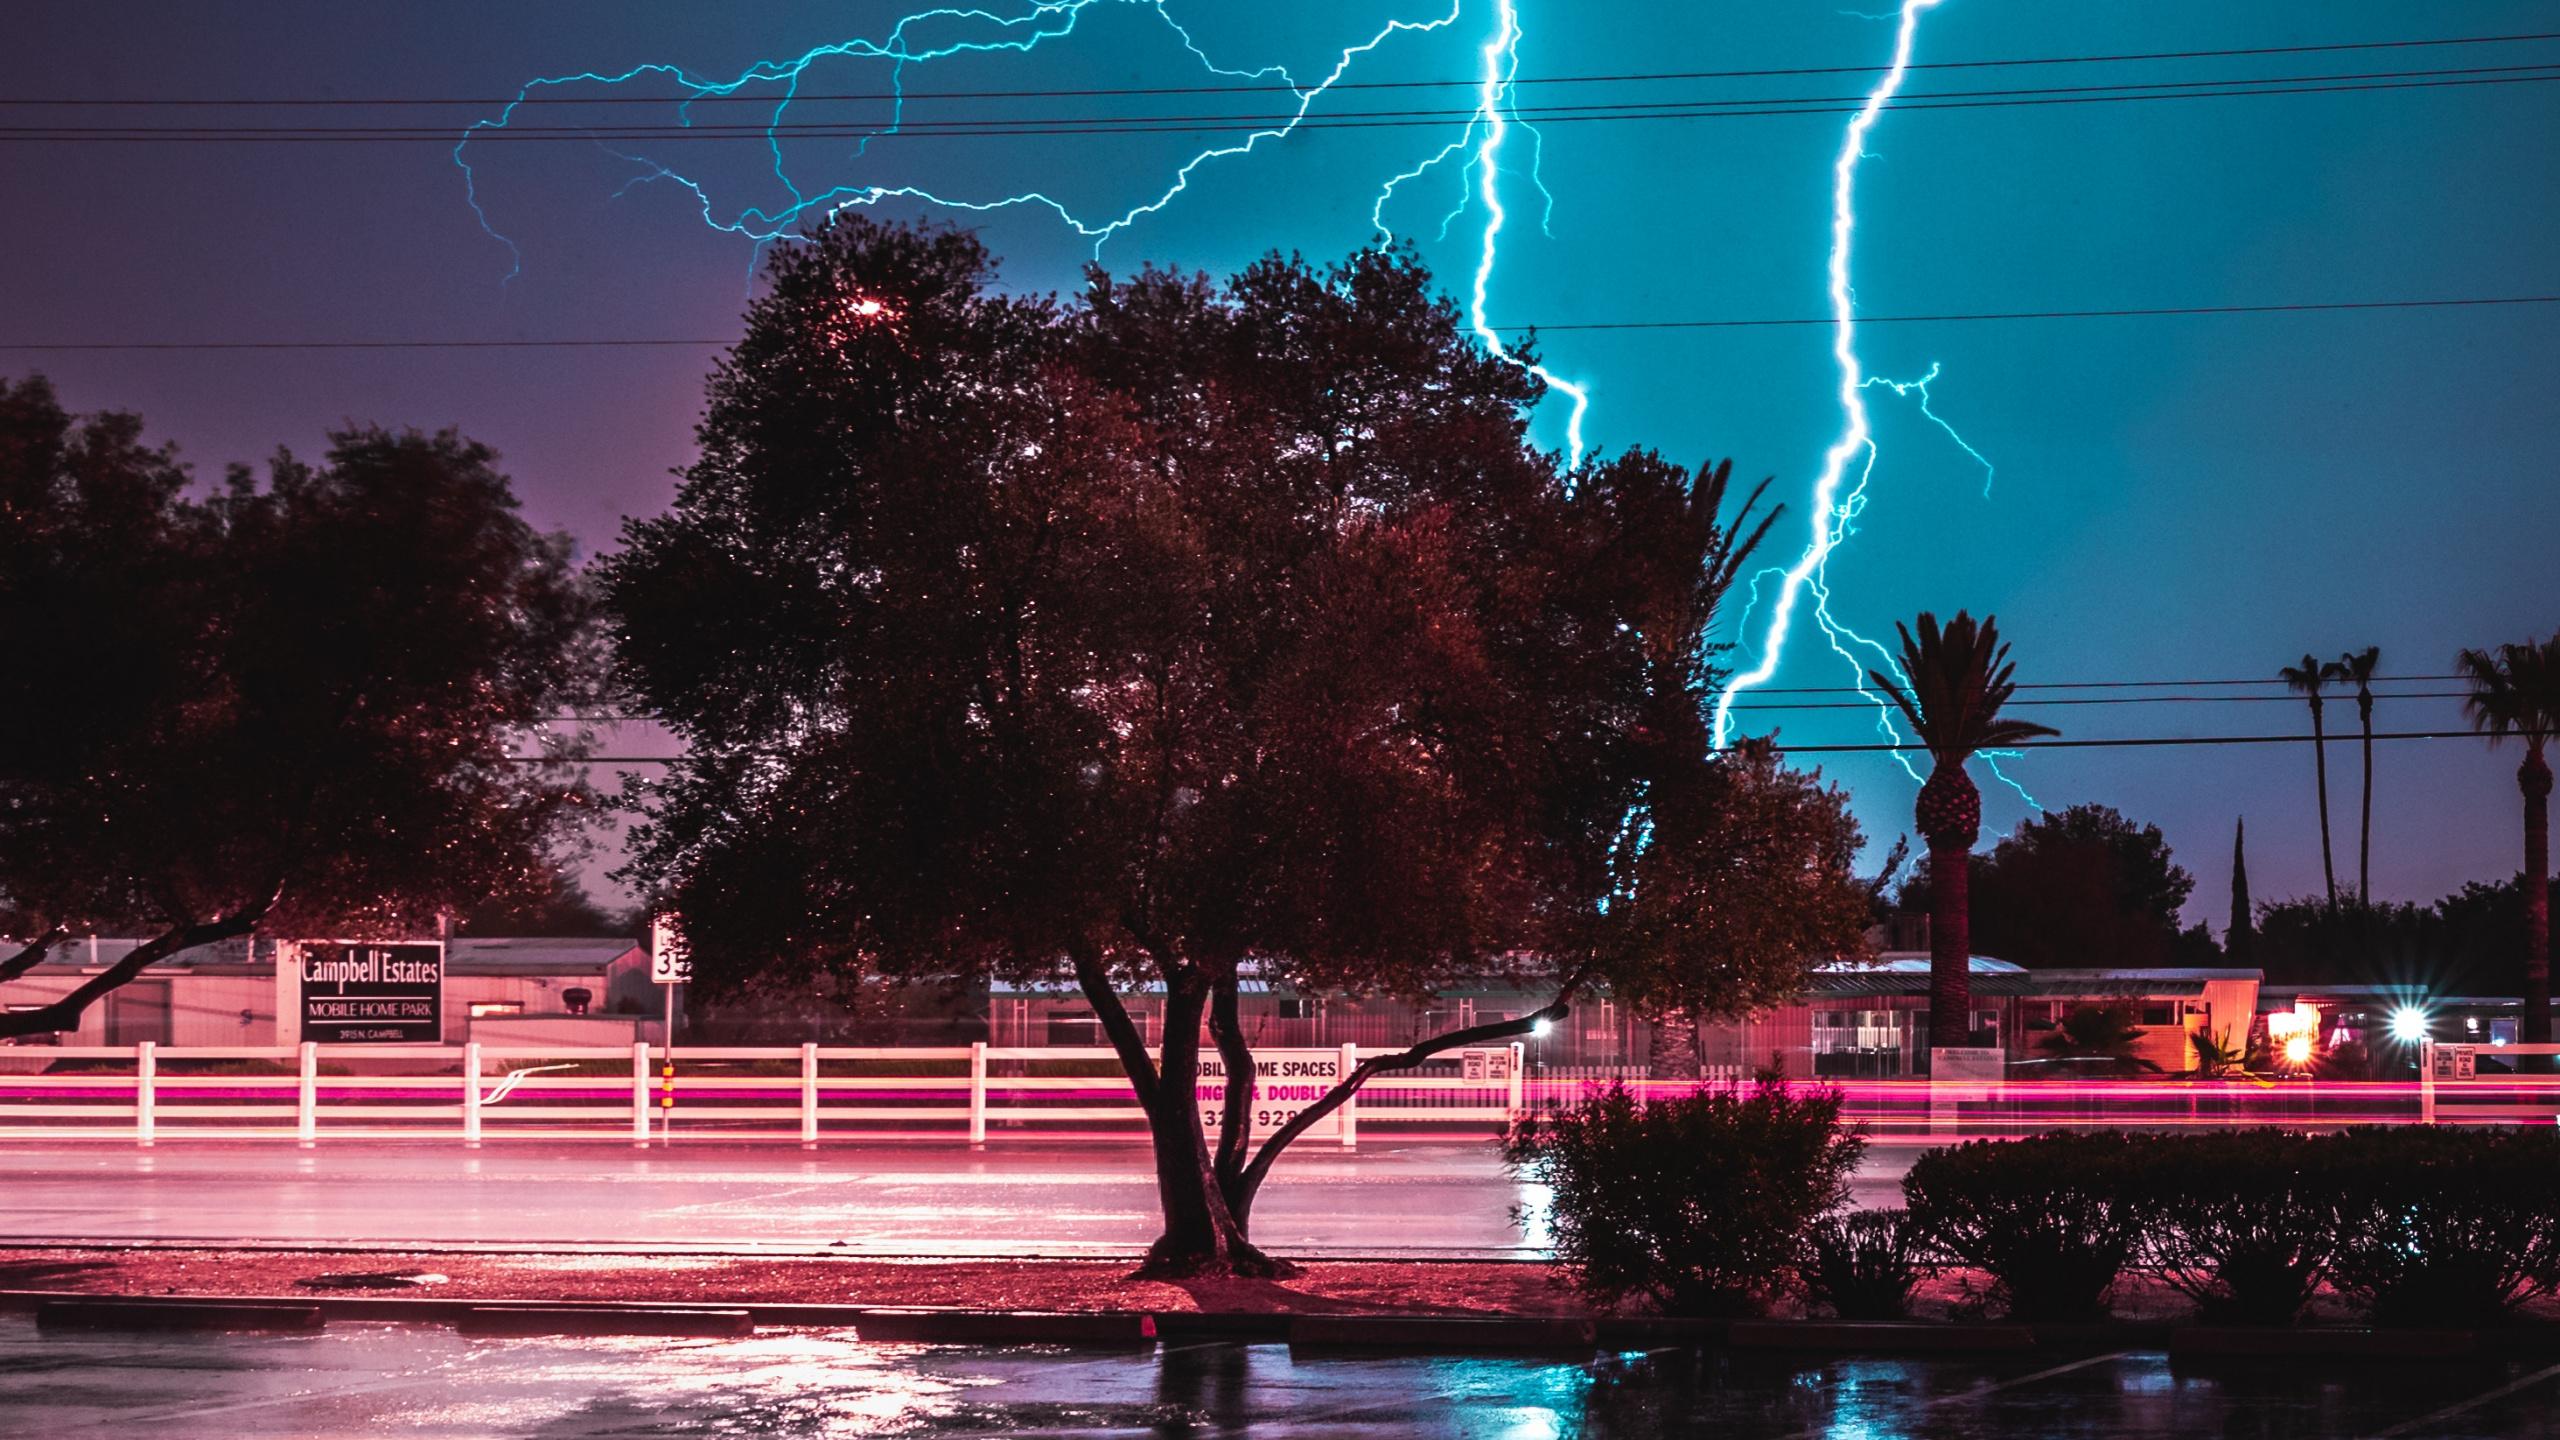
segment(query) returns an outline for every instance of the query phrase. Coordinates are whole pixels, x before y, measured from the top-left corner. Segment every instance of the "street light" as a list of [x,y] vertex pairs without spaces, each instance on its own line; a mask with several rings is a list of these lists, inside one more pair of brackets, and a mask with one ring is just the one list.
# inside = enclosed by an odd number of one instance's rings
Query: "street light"
[[2404,1006],[2394,1011],[2390,1021],[2390,1034],[2393,1039],[2403,1044],[2417,1044],[2428,1037],[2428,1021],[2424,1010],[2413,1006]]

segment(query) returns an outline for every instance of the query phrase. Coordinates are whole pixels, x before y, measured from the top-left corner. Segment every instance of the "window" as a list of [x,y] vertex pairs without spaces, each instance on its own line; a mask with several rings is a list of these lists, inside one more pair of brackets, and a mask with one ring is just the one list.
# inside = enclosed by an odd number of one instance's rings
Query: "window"
[[2173,1003],[2150,1003],[2143,1006],[2141,1012],[2141,1023],[2145,1026],[2174,1026],[2180,1023],[2179,1011],[2182,1007]]
[[1047,1044],[1053,1046],[1073,1046],[1088,1047],[1103,1044],[1103,1039],[1097,1018],[1090,1013],[1070,1012],[1052,1012],[1047,1017]]

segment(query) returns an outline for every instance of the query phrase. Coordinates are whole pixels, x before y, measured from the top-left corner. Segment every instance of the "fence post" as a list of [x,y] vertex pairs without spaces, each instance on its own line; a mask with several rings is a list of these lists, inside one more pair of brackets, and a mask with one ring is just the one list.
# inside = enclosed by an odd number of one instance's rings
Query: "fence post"
[[[1357,1114],[1358,1092],[1352,1091],[1338,1110],[1340,1125],[1340,1147],[1347,1151],[1357,1149]],[[1358,1063],[1356,1043],[1343,1043],[1340,1048],[1339,1080],[1347,1081],[1355,1071]]]
[[151,1041],[141,1041],[136,1044],[137,1064],[136,1087],[136,1137],[138,1146],[149,1147],[156,1144],[156,1043]]
[[1525,1075],[1525,1045],[1515,1041],[1510,1047],[1511,1061],[1507,1103],[1510,1119],[1515,1122],[1521,1117],[1524,1107]]
[[986,1042],[973,1042],[971,1048],[969,1094],[968,1141],[972,1149],[984,1147],[986,1133],[987,1047]]
[[644,1149],[649,1141],[648,1079],[649,1059],[649,1045],[644,1041],[637,1041],[633,1046],[632,1099],[632,1140],[635,1147]]
[[801,1141],[804,1149],[816,1149],[819,1137],[819,1074],[818,1045],[813,1042],[802,1045]]
[[2436,1100],[2434,1055],[2435,1045],[2431,1038],[2422,1038],[2419,1044],[2420,1093],[2420,1124],[2436,1124]]
[[482,1095],[480,1082],[482,1071],[482,1049],[479,1042],[473,1041],[464,1046],[463,1093],[464,1142],[467,1147],[477,1148],[481,1141],[481,1121]]
[[297,1113],[297,1139],[305,1148],[316,1144],[316,1085],[317,1073],[316,1042],[304,1041],[299,1044],[299,1083]]

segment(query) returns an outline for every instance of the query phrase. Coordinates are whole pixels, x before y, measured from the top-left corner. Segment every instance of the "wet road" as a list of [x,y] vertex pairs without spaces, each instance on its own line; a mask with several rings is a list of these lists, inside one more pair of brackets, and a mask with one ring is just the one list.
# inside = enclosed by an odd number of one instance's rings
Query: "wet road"
[[2196,1436],[2538,1440],[2551,1435],[2560,1372],[2500,1364],[2196,1367],[2150,1352],[2000,1360],[1812,1359],[1670,1351],[1573,1363],[1531,1358],[1355,1358],[1224,1343],[1121,1353],[867,1345],[845,1331],[769,1331],[743,1340],[468,1340],[441,1328],[340,1324],[312,1337],[41,1335],[25,1316],[0,1316],[0,1409],[13,1433],[62,1437],[160,1432],[207,1440],[278,1436],[542,1437],[546,1440],[685,1434],[960,1437],[1019,1434],[1483,1437],[1487,1440],[1712,1435],[1728,1440],[1927,1436],[1953,1440],[2178,1440]]
[[[44,1240],[232,1240],[312,1244],[566,1244],[730,1249],[827,1248],[837,1253],[1006,1256],[1136,1254],[1157,1234],[1157,1202],[1146,1150],[1133,1144],[1013,1145],[976,1153],[950,1144],[830,1149],[740,1146],[638,1150],[603,1144],[494,1144],[476,1152],[440,1143],[182,1142],[146,1149],[100,1142],[0,1147],[0,1233],[19,1245]],[[1279,1253],[1307,1256],[1508,1257],[1536,1253],[1509,1213],[1538,1197],[1508,1177],[1489,1145],[1384,1142],[1348,1155],[1311,1146],[1283,1158],[1255,1205],[1256,1239]],[[1859,1183],[1859,1203],[1895,1203],[1897,1178],[1914,1151],[1879,1147]]]

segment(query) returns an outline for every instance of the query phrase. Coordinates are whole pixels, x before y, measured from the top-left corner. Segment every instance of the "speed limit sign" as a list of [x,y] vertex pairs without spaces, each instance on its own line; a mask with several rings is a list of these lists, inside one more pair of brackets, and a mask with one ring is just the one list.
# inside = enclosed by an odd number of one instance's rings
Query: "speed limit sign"
[[651,982],[660,985],[688,984],[691,977],[691,962],[689,952],[673,917],[663,915],[653,919],[651,935]]

